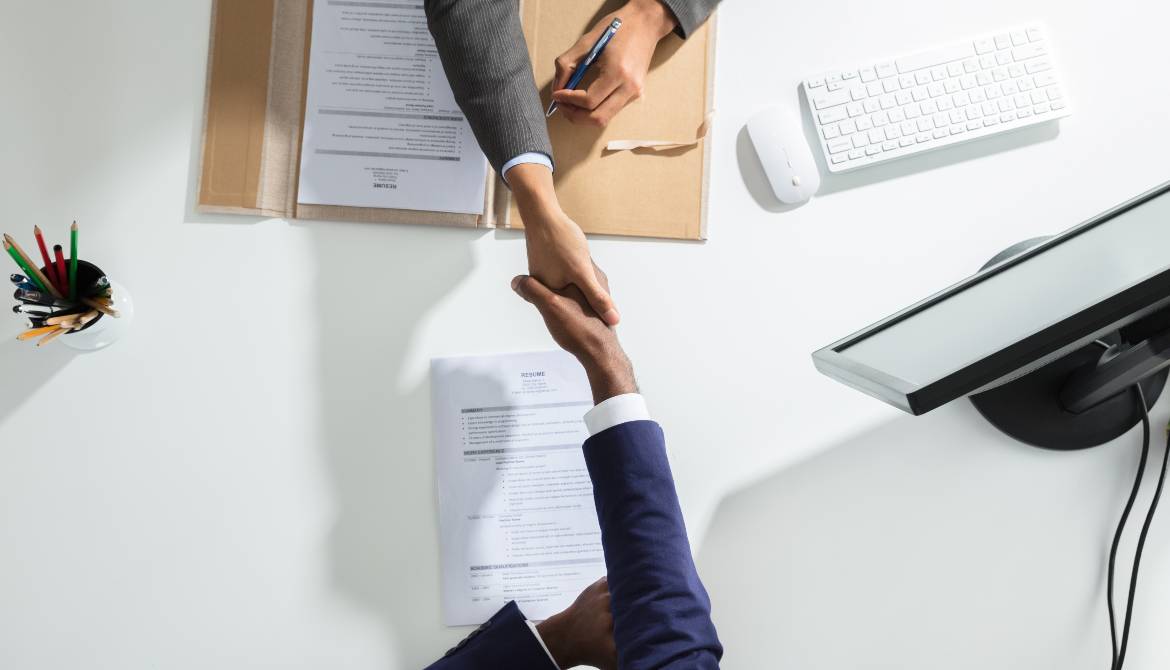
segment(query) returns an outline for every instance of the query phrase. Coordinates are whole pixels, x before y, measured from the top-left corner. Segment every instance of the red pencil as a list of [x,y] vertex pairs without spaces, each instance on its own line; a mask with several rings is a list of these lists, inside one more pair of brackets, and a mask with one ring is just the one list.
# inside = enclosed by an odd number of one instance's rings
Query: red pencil
[[62,245],[55,245],[53,247],[56,259],[56,264],[55,268],[58,279],[57,280],[58,289],[64,294],[69,293],[69,288],[68,281],[60,278],[68,277],[65,258]]
[[42,232],[39,226],[34,226],[34,235],[44,262],[45,270],[47,276],[59,290],[60,282],[56,275],[52,259],[49,255],[43,236]]

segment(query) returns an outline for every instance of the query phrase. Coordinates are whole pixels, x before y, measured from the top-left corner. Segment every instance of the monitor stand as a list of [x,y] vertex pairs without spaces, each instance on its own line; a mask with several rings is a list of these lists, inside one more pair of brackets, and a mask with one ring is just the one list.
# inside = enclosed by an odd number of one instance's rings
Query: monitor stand
[[[1116,353],[1143,344],[1147,339],[1121,330],[1105,335],[1100,340],[1023,376],[969,398],[977,410],[992,424],[1007,435],[1030,445],[1052,450],[1077,450],[1102,445],[1124,435],[1142,420],[1134,391],[1124,390],[1078,413],[1067,410],[1069,382],[1094,374],[1108,357],[1116,358]],[[1170,363],[1159,366],[1148,357],[1141,360],[1147,369],[1155,369],[1140,380],[1147,408],[1152,408],[1166,385]],[[1025,251],[1051,238],[1041,237],[1022,242],[1002,252],[985,265],[984,270]],[[1097,384],[1099,380],[1091,379],[1088,384]],[[1114,348],[1108,351],[1103,343]],[[1139,341],[1128,341],[1129,336]]]

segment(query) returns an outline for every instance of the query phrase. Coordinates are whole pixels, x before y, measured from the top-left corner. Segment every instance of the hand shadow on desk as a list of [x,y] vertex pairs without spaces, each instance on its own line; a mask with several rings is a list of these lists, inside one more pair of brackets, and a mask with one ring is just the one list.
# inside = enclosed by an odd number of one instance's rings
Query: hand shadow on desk
[[[418,668],[436,660],[467,631],[441,628],[439,593],[439,559],[433,446],[430,426],[429,369],[405,369],[410,351],[417,348],[418,327],[437,304],[470,274],[473,261],[470,242],[484,232],[446,227],[300,221],[290,224],[311,233],[317,262],[318,294],[306,308],[315,310],[318,325],[319,445],[335,501],[336,517],[326,542],[332,588],[384,625],[395,668]],[[476,326],[468,322],[466,336],[471,343]]]
[[[0,434],[5,420],[26,403],[36,391],[63,370],[79,353],[57,342],[42,348],[36,347],[35,341],[23,342],[6,338],[0,344],[0,368],[3,372],[3,382],[0,386]],[[4,446],[4,441],[0,438],[0,449]]]
[[696,561],[712,599],[715,621],[727,651],[726,670],[770,667],[821,670],[856,667],[934,670],[942,657],[950,670],[1030,670],[1037,667],[1094,668],[1109,646],[1103,627],[1104,556],[1137,459],[1136,430],[1115,444],[1081,452],[1052,452],[1025,446],[998,433],[964,400],[923,416],[899,418],[848,439],[807,461],[775,473],[726,496],[718,506]]

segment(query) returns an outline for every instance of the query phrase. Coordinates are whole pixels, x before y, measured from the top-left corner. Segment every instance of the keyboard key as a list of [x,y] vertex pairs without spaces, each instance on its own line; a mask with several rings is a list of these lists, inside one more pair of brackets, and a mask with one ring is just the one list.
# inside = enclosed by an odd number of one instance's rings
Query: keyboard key
[[934,127],[939,128],[945,128],[949,123],[949,114],[945,113],[940,113],[933,116],[932,119]]
[[969,121],[966,125],[967,129],[972,131],[981,128],[983,124],[981,120],[975,120]]
[[965,125],[954,125],[949,128],[950,135],[956,135],[966,131]]
[[1042,55],[1048,51],[1043,43],[1034,43],[1012,49],[1012,56],[1015,61],[1022,61]]
[[1013,45],[1020,45],[1025,44],[1029,41],[1025,32],[1021,30],[1017,31],[1012,31],[1010,35]]
[[852,142],[847,138],[838,138],[828,142],[827,146],[831,154],[832,153],[838,153],[842,151],[846,151],[852,147]]
[[862,82],[870,82],[876,79],[877,75],[873,67],[866,67],[860,69],[860,78]]
[[876,112],[880,110],[880,105],[876,98],[869,98],[864,101],[863,105],[864,109],[867,113],[872,113]]
[[848,152],[848,158],[851,160],[855,160],[863,158],[865,154],[864,150],[857,148],[859,149],[854,149]]
[[865,152],[867,156],[873,156],[879,154],[882,150],[879,145],[871,145],[867,147]]
[[897,73],[897,69],[893,62],[886,62],[880,63],[876,66],[876,73],[879,78],[883,78],[895,76]]
[[915,142],[921,143],[930,141],[931,137],[930,133],[924,132],[915,135]]
[[841,135],[848,135],[856,132],[857,130],[856,123],[851,120],[845,120],[838,124]]
[[1014,102],[1017,107],[1023,107],[1028,106],[1033,103],[1031,103],[1031,99],[1029,95],[1021,93],[1014,96],[1013,99]]
[[986,95],[989,100],[998,98],[1002,95],[1002,91],[1001,87],[997,83],[992,85],[988,86],[984,89]]
[[1051,68],[1051,64],[1045,57],[1040,59],[1036,59],[1025,61],[1025,70],[1028,74],[1032,74],[1049,70]]
[[928,51],[897,59],[896,63],[898,71],[904,73],[940,65],[970,57],[976,54],[972,43],[963,44]]
[[826,82],[829,83],[840,82],[841,78],[839,73],[831,73],[826,76]]
[[807,81],[807,86],[810,88],[817,88],[822,87],[826,84],[824,80],[821,76],[816,78],[812,78]]
[[1021,91],[1028,91],[1032,90],[1035,86],[1031,77],[1025,77],[1019,80],[1019,87]]
[[858,77],[858,73],[854,70],[849,70],[851,71],[846,71],[841,73],[842,80],[847,80],[854,79]]
[[894,107],[897,104],[894,96],[888,94],[882,96],[879,100],[880,105],[883,110],[887,110]]
[[899,89],[899,85],[896,78],[890,78],[882,80],[883,88],[886,93],[891,93]]
[[981,104],[984,115],[992,115],[998,113],[998,108],[996,104],[992,102],[988,101]]
[[822,126],[822,134],[825,139],[828,140],[838,137],[840,133],[837,123]]
[[1031,92],[1031,101],[1035,104],[1039,104],[1047,101],[1048,97],[1044,90],[1040,89],[1036,89]]
[[884,132],[878,128],[874,128],[868,132],[868,138],[871,144],[880,144],[885,138]]
[[1065,100],[1058,100],[1051,103],[1051,110],[1057,110],[1064,109],[1066,105]]
[[1028,36],[1029,41],[1037,41],[1042,39],[1042,35],[1041,31],[1037,28],[1032,27],[1026,30],[1027,38]]
[[1033,79],[1035,85],[1042,87],[1047,86],[1054,83],[1056,79],[1055,74],[1050,71],[1047,71],[1036,75]]
[[994,57],[990,55],[984,55],[979,58],[979,64],[982,69],[990,69],[996,66],[996,62]]
[[998,115],[994,116],[984,116],[983,123],[984,127],[988,127],[1000,123]]
[[899,123],[905,120],[905,115],[902,109],[896,108],[889,111],[889,118],[891,123]]
[[837,154],[831,156],[832,163],[837,164],[841,163],[847,160],[847,156],[844,154]]
[[928,98],[929,96],[925,87],[916,87],[912,92],[912,97],[915,102],[920,102]]
[[937,83],[932,83],[926,88],[929,93],[930,97],[938,97],[944,94],[945,89],[944,85]]
[[901,136],[901,132],[899,126],[890,125],[885,126],[885,135],[886,139],[891,140],[895,139]]
[[982,88],[978,88],[970,91],[970,96],[972,103],[981,103],[987,99],[985,94]]
[[862,132],[863,133],[858,133],[851,136],[851,140],[854,146],[858,148],[861,148],[869,144],[869,140],[868,133]]
[[866,90],[868,95],[872,97],[880,95],[884,91],[880,82],[874,81],[866,85]]
[[960,90],[960,86],[957,79],[948,79],[944,84],[944,91],[947,93],[954,93]]
[[1012,61],[1012,56],[1006,51],[1001,51],[996,54],[996,60],[997,64],[1002,65],[1006,65]]
[[1015,112],[1007,112],[1000,115],[1000,121],[1006,123],[1015,120],[1016,116]]
[[850,95],[852,99],[856,101],[864,99],[866,96],[866,91],[864,87],[860,86],[856,86],[850,90]]
[[938,98],[937,104],[939,111],[946,111],[952,109],[954,105],[948,97]]
[[965,121],[966,117],[964,113],[958,109],[950,110],[950,121],[953,123],[959,123]]
[[955,94],[952,98],[952,100],[956,106],[964,106],[970,103],[970,95],[966,92],[960,92]]
[[1027,107],[1028,108],[1019,109],[1017,112],[1017,116],[1022,119],[1028,117],[1032,116],[1033,112],[1031,108]]
[[831,81],[827,83],[827,89],[830,91],[837,91],[843,89],[843,83],[839,81]]
[[940,128],[933,131],[933,137],[936,139],[940,139],[945,137],[949,134],[949,130],[945,128]]
[[899,84],[901,88],[905,89],[912,88],[916,84],[914,76],[908,75],[901,75],[898,79]]
[[1024,70],[1022,66],[1016,63],[1008,64],[1008,73],[1011,78],[1018,78],[1024,74]]
[[915,123],[911,121],[903,121],[900,127],[903,136],[907,136],[915,134],[917,131],[917,127]]
[[992,75],[994,81],[999,82],[1006,80],[1009,77],[1005,68],[1000,67],[993,70]]
[[1015,106],[1010,98],[1001,98],[998,103],[998,107],[1001,112],[1007,112],[1015,108]]
[[925,85],[931,81],[931,76],[926,70],[922,70],[915,73],[914,78],[918,85]]
[[978,84],[974,75],[967,74],[962,76],[959,81],[961,86],[964,90],[973,88]]
[[984,54],[989,53],[995,50],[994,42],[990,39],[981,39],[975,41],[974,46],[977,54]]
[[898,148],[898,143],[894,140],[888,140],[882,143],[882,149],[886,151],[891,150]]
[[911,137],[902,137],[899,141],[899,146],[904,147],[910,146],[910,145],[914,144],[914,139]]
[[947,72],[946,67],[938,66],[931,69],[931,74],[934,81],[941,81],[947,78]]
[[933,114],[938,112],[938,106],[936,100],[927,100],[920,104],[920,110],[924,115],[929,114]]
[[1049,112],[1051,108],[1050,104],[1046,103],[1035,105],[1033,108],[1034,113],[1038,115],[1044,114]]
[[844,107],[834,107],[818,113],[818,117],[822,125],[836,122],[848,117]]
[[948,76],[952,77],[956,77],[961,75],[963,71],[962,66],[958,63],[949,63],[947,66],[947,72]]
[[967,120],[974,120],[980,118],[982,115],[982,110],[980,105],[972,105],[965,108]]
[[1012,81],[1009,81],[1003,84],[1002,89],[1004,95],[1013,95],[1018,93],[1019,89],[1016,83]]
[[875,127],[879,128],[886,125],[890,122],[888,114],[884,111],[882,111],[874,114],[870,117]]
[[815,108],[819,110],[843,104],[850,100],[850,96],[848,92],[842,91],[833,91],[835,92],[821,94],[814,97],[813,103]]
[[963,61],[963,68],[966,73],[974,73],[979,69],[978,60],[973,58]]
[[873,124],[868,116],[863,116],[857,119],[856,124],[859,131],[865,131],[873,128]]
[[911,92],[903,90],[904,91],[898,91],[895,95],[895,99],[898,105],[904,105],[909,104],[912,100]]
[[978,84],[984,86],[992,83],[992,78],[989,72],[985,71],[981,71],[976,73],[975,77]]
[[1002,49],[1011,46],[1010,36],[1006,33],[995,36],[994,40],[995,44],[998,49]]
[[1049,100],[1056,100],[1062,97],[1062,93],[1059,86],[1052,86],[1045,89]]
[[851,102],[846,105],[846,111],[850,117],[856,117],[862,115],[864,112],[862,104],[855,102]]

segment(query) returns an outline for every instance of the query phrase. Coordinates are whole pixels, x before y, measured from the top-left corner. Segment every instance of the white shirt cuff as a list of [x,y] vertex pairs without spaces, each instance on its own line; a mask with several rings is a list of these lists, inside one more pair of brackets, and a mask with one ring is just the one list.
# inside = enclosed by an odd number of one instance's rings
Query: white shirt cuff
[[560,668],[559,667],[540,635],[535,622],[526,619],[528,626],[542,648],[548,656],[554,667]]
[[506,162],[501,169],[501,175],[506,183],[507,179],[507,172],[516,165],[530,163],[540,164],[546,166],[550,171],[554,171],[554,167],[550,156],[541,152],[527,152],[519,155]]
[[591,436],[613,427],[630,421],[649,420],[650,416],[643,395],[636,393],[629,393],[612,397],[597,405],[585,415],[584,420]]

